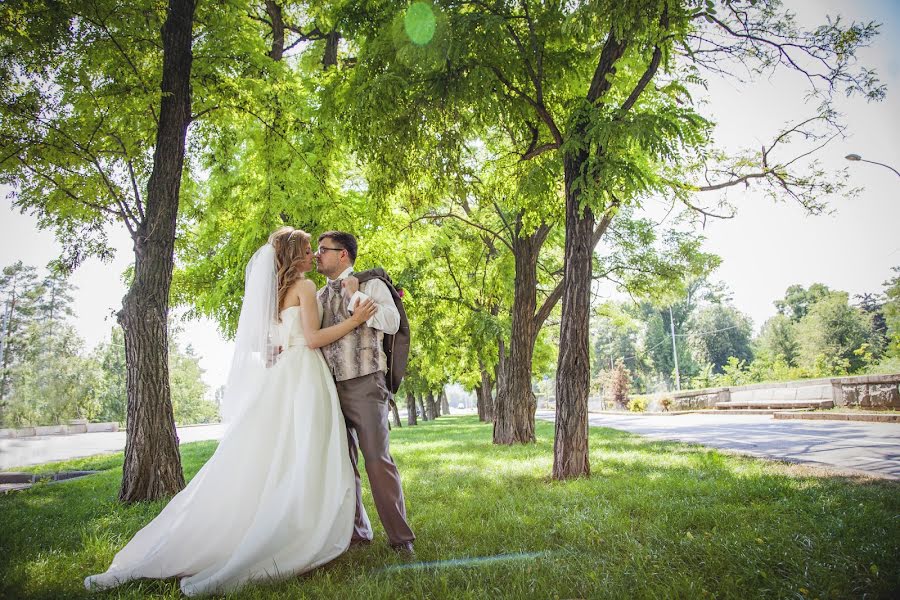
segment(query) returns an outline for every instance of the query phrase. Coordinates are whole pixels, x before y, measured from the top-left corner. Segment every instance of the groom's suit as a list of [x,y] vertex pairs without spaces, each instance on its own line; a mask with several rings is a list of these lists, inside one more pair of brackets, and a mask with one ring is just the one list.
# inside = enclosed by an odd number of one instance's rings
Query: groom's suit
[[[357,439],[363,455],[373,497],[378,513],[391,544],[396,545],[414,541],[415,537],[406,520],[406,510],[399,473],[389,452],[388,403],[391,395],[385,381],[386,359],[382,346],[384,333],[393,334],[398,330],[400,318],[387,286],[378,279],[361,283],[360,292],[369,297],[378,305],[378,312],[366,322],[339,340],[322,348],[325,359],[334,376],[342,411],[347,425],[351,460],[356,478],[356,499],[357,505],[353,536],[354,540],[371,539],[373,534],[362,505],[360,477],[357,466],[358,460]],[[317,293],[323,308],[322,328],[339,323],[349,318],[348,302],[341,292],[341,280],[353,273],[348,268],[337,280],[331,281]]]

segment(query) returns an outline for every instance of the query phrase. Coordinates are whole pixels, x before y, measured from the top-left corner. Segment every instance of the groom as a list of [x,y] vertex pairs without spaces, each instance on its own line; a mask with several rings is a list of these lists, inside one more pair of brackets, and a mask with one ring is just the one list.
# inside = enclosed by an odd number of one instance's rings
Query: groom
[[[382,347],[384,334],[396,334],[401,320],[387,286],[381,280],[374,279],[361,284],[359,296],[371,298],[378,306],[377,312],[368,321],[337,341],[321,349],[334,377],[342,411],[347,425],[350,456],[356,479],[356,516],[351,544],[370,543],[373,534],[362,504],[360,477],[357,466],[358,458],[357,439],[362,452],[376,508],[392,547],[399,552],[412,555],[415,536],[407,523],[404,498],[398,470],[389,452],[388,405],[391,395],[385,380],[387,361]],[[349,303],[342,293],[342,280],[352,274],[357,252],[357,242],[353,234],[337,231],[329,231],[319,235],[316,256],[317,270],[328,278],[328,284],[317,293],[324,310],[322,328],[342,322],[350,316]]]

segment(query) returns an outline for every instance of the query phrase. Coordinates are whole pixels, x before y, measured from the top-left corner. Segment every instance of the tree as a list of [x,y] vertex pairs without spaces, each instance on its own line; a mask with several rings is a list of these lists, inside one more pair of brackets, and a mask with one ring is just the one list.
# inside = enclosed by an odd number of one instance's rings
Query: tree
[[689,343],[698,361],[712,364],[716,373],[721,373],[723,367],[731,357],[750,362],[754,356],[751,349],[752,323],[750,318],[731,306],[720,304],[713,304],[699,309],[692,317],[689,327]]
[[831,292],[811,306],[798,325],[798,336],[800,343],[800,356],[801,364],[808,369],[833,375],[842,375],[858,371],[867,364],[864,355],[865,346],[872,337],[872,317],[850,304],[847,292]]
[[779,357],[789,366],[794,367],[798,366],[799,352],[799,344],[796,323],[784,314],[777,314],[765,322],[755,343],[758,354],[765,354],[774,359]]
[[885,289],[885,300],[883,308],[888,345],[887,353],[892,356],[900,358],[900,267],[894,267],[895,276],[884,283]]
[[9,423],[16,426],[64,424],[71,419],[93,420],[98,413],[97,390],[100,384],[102,374],[97,364],[82,354],[83,341],[71,325],[66,323],[36,321],[30,325],[28,333],[28,356],[16,368],[16,385],[10,398]]
[[[564,478],[589,474],[586,437],[587,359],[587,328],[590,290],[588,285],[597,214],[601,222],[623,203],[632,204],[644,192],[668,188],[677,195],[678,186],[667,183],[664,164],[688,148],[702,146],[702,125],[696,112],[681,109],[666,90],[680,84],[676,65],[679,46],[684,49],[683,64],[697,68],[723,69],[712,61],[738,56],[743,61],[761,60],[761,65],[783,64],[814,77],[795,62],[792,53],[806,54],[823,62],[827,73],[814,75],[824,79],[829,90],[842,83],[878,98],[884,89],[875,89],[865,71],[854,77],[847,72],[847,56],[855,50],[846,46],[847,38],[863,43],[874,34],[874,26],[851,27],[852,34],[844,35],[836,21],[809,34],[795,29],[789,15],[779,15],[777,2],[724,2],[722,15],[711,1],[699,10],[689,3],[660,2],[653,5],[620,5],[589,14],[599,23],[591,23],[591,29],[605,35],[584,101],[569,117],[564,137],[549,119],[544,118],[563,153],[566,189],[566,288],[563,295],[562,346],[559,363],[554,478]],[[767,165],[765,147],[760,160],[753,163],[756,174],[726,169],[731,175],[721,186],[757,177],[785,188],[796,200],[818,202],[810,192],[817,186],[812,179],[787,174],[790,163]],[[532,43],[533,64],[540,64],[541,55]],[[532,75],[538,100],[541,94],[541,81]]]
[[[208,387],[202,380],[203,371],[199,364],[199,360],[190,344],[182,351],[179,345],[179,328],[170,322],[169,348],[168,352],[170,385],[174,419],[179,424],[207,423],[217,421],[219,414],[217,404],[206,399]],[[125,423],[127,404],[126,379],[127,375],[124,339],[124,332],[117,326],[111,329],[109,341],[99,343],[92,355],[92,359],[98,366],[103,375],[97,391],[97,402],[99,409],[97,420]]]
[[205,398],[209,388],[202,380],[203,371],[199,364],[199,359],[195,354],[192,346],[188,344],[183,353],[178,347],[176,338],[173,334],[170,339],[169,360],[170,385],[172,392],[173,415],[177,423],[184,424],[209,423],[217,421],[219,416],[218,409],[214,403]]
[[799,322],[809,311],[812,306],[821,299],[827,296],[831,291],[826,285],[819,283],[814,283],[807,289],[798,284],[789,286],[785,293],[784,299],[775,301],[775,305],[779,313],[788,317],[794,322]]
[[104,422],[116,422],[124,425],[126,420],[127,398],[127,374],[124,333],[118,325],[111,328],[109,341],[102,342],[94,349],[93,358],[99,365],[103,375],[98,390],[98,402],[100,406],[98,420]]
[[18,262],[4,268],[0,280],[0,295],[2,295],[2,314],[0,314],[0,364],[0,422],[3,422],[3,414],[8,406],[8,398],[14,388],[14,369],[23,359],[27,348],[26,335],[27,330],[34,317],[35,309],[40,293],[36,269]]
[[625,367],[624,363],[621,359],[616,362],[614,367],[607,373],[608,381],[607,393],[608,398],[614,405],[621,409],[626,408],[628,403],[628,394],[630,386],[630,371]]
[[[185,143],[191,112],[192,37],[195,5],[193,0],[171,0],[164,12],[156,5],[120,5],[116,3],[46,3],[41,10],[17,11],[4,7],[0,85],[3,90],[0,180],[13,186],[16,206],[37,215],[41,226],[53,228],[65,249],[60,265],[71,270],[90,254],[108,258],[112,252],[106,243],[106,226],[123,223],[134,240],[135,260],[132,281],[118,318],[125,332],[129,405],[127,437],[120,498],[124,501],[155,499],[178,492],[184,484],[172,414],[167,365],[167,319],[180,188],[184,169]],[[162,29],[161,39],[146,33]]]
[[192,30],[195,6],[194,0],[170,0],[165,23],[162,30],[162,92],[152,170],[148,178],[146,207],[143,218],[136,229],[134,279],[117,317],[125,333],[128,400],[126,448],[120,499],[127,502],[156,499],[177,493],[184,485],[170,393],[167,349],[169,294],[174,264],[174,248],[180,186],[184,164],[187,129],[191,119],[190,81],[192,61]]
[[96,396],[101,374],[96,364],[82,354],[83,341],[68,321],[73,316],[71,286],[64,275],[50,266],[50,273],[41,279],[34,267],[24,265],[20,261],[5,269],[0,283],[9,307],[9,325],[4,345],[6,363],[4,371],[5,411],[0,416],[0,421],[13,426],[60,424],[75,418],[93,419],[97,412]]
[[76,290],[68,280],[68,275],[65,270],[55,263],[48,265],[49,273],[42,281],[41,301],[35,307],[37,313],[40,318],[49,322],[56,322],[75,315],[71,305],[74,300],[72,293]]

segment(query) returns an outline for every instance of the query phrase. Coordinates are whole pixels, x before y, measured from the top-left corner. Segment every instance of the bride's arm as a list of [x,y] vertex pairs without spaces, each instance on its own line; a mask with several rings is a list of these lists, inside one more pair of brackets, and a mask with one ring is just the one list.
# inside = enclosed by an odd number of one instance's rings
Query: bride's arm
[[298,284],[298,295],[301,305],[301,319],[305,338],[310,348],[319,348],[335,342],[369,319],[377,310],[377,305],[369,299],[357,306],[350,318],[340,323],[321,330],[317,301],[315,284],[309,280],[301,280]]

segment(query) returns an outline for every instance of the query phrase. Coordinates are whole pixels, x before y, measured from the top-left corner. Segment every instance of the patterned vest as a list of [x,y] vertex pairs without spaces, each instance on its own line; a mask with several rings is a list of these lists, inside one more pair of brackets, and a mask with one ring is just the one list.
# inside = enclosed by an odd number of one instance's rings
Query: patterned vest
[[[343,381],[367,375],[379,371],[387,371],[387,361],[383,349],[383,332],[363,324],[332,344],[322,347],[324,357],[336,381]],[[322,329],[337,324],[339,324],[351,316],[346,307],[347,299],[327,285],[318,292],[317,296],[324,309],[322,324]],[[361,289],[364,293],[365,284],[361,284]]]

